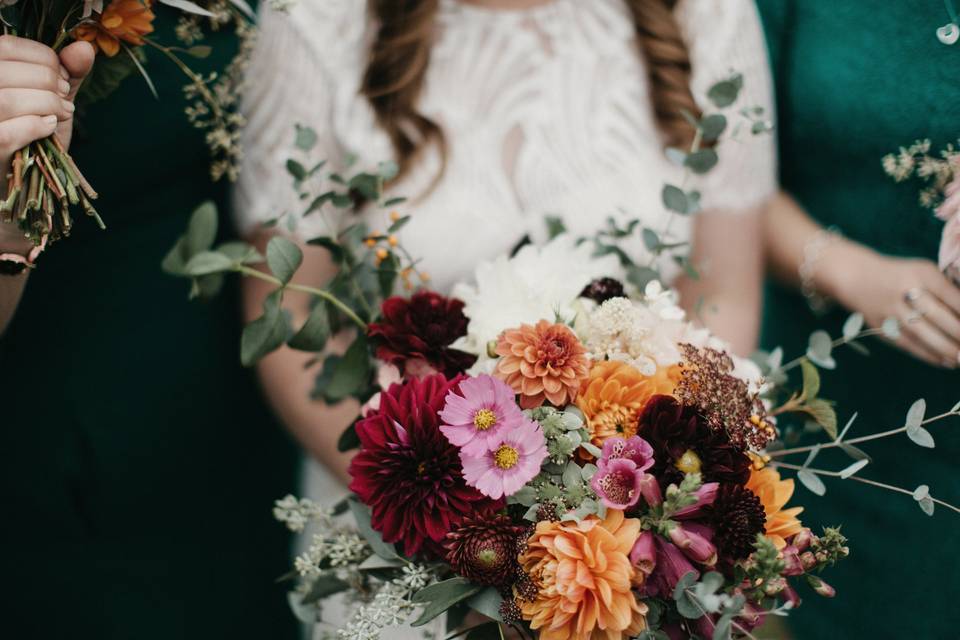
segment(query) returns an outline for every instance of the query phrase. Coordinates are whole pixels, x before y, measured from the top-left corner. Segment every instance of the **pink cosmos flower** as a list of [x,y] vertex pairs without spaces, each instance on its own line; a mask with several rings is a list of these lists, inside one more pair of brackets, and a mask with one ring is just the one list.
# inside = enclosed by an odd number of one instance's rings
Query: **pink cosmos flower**
[[641,496],[641,483],[646,473],[637,467],[636,463],[632,460],[627,458],[615,458],[608,460],[601,459],[598,469],[591,479],[591,486],[604,505],[609,508],[623,510],[636,505]]
[[464,448],[459,451],[466,484],[475,488],[486,496],[495,499],[514,494],[539,473],[543,460],[547,457],[546,440],[538,425],[524,418],[523,422],[515,428],[502,430],[499,438],[485,451],[478,455],[471,455]]
[[652,446],[645,440],[638,436],[632,436],[626,440],[619,437],[610,437],[605,440],[600,458],[601,462],[621,458],[633,461],[640,471],[645,471],[654,465],[654,452]]
[[483,374],[476,377],[465,379],[458,388],[447,395],[444,407],[439,414],[442,422],[441,431],[453,445],[458,446],[467,456],[479,456],[499,445],[504,433],[530,423],[515,402],[515,393],[506,383],[489,375]]

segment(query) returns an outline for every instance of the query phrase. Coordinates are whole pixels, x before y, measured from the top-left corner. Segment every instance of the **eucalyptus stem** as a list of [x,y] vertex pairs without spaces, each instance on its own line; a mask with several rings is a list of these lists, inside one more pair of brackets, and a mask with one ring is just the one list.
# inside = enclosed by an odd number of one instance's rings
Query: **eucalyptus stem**
[[292,283],[285,283],[272,275],[246,265],[240,264],[234,267],[235,271],[247,276],[257,278],[276,285],[284,289],[306,293],[314,295],[331,303],[336,307],[363,331],[367,332],[367,324],[347,305],[328,291],[304,285]]
[[[848,480],[852,480],[872,486],[911,496],[915,495],[913,491],[853,475],[842,479]],[[776,461],[771,463],[774,466],[797,471],[805,470],[818,475],[833,477],[841,477],[841,472],[825,470],[786,463]],[[960,508],[951,504],[936,498],[929,496],[933,502],[960,514]]]
[[[909,429],[906,425],[898,428],[846,440],[841,440],[818,444],[797,447],[772,451],[766,453],[771,457],[780,457],[794,454],[807,453],[817,448],[821,449],[834,448],[847,444],[851,445],[892,436],[905,432]],[[919,425],[923,426],[953,416],[960,415],[960,413],[953,411],[949,411],[923,420]]]
[[[851,337],[844,337],[838,338],[831,343],[831,348],[835,348],[843,346],[860,339],[873,336],[881,335],[885,332],[880,328],[875,328],[871,329],[866,329]],[[804,355],[798,357],[783,365],[778,370],[785,372],[790,370],[800,365],[800,363],[808,358]]]
[[[684,590],[689,598],[710,622],[714,629],[716,629],[716,625],[710,617],[705,609],[701,604],[693,591],[688,588]],[[733,626],[751,640],[759,640],[753,634],[737,622],[734,617],[731,621],[731,625]]]

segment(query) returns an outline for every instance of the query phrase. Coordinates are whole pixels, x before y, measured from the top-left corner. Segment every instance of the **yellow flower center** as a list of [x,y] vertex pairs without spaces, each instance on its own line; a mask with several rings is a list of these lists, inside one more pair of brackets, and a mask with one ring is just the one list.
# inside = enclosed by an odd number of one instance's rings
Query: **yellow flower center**
[[489,409],[484,408],[476,412],[473,422],[477,431],[485,431],[487,430],[496,424],[496,415]]
[[698,455],[693,451],[688,449],[675,463],[675,467],[679,470],[685,473],[699,473],[701,470],[701,461]]
[[420,476],[424,474],[426,469],[426,465],[424,462],[420,462],[417,467],[417,472]]
[[500,446],[494,454],[494,462],[499,469],[508,470],[515,466],[519,460],[519,454],[517,450],[505,444]]

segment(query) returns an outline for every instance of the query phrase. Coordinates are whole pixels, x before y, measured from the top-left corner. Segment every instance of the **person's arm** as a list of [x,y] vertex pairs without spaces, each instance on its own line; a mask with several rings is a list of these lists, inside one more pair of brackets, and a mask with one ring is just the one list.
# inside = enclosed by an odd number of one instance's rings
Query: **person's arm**
[[788,285],[801,287],[800,268],[805,264],[811,286],[820,294],[834,300],[848,310],[862,313],[868,326],[877,328],[890,316],[901,322],[901,336],[895,343],[910,354],[935,366],[954,368],[960,366],[960,290],[951,283],[930,260],[897,258],[883,255],[867,247],[835,234],[824,236],[825,232],[789,195],[781,194],[771,204],[764,229],[769,264],[773,274]]
[[762,240],[762,212],[759,207],[754,210],[733,215],[711,214],[698,216],[693,228],[691,261],[699,271],[699,278],[682,278],[678,283],[682,303],[690,315],[701,322],[715,334],[728,341],[735,353],[746,356],[756,348],[761,310],[761,292],[763,265]]
[[[315,355],[284,346],[262,359],[257,368],[260,382],[270,403],[284,424],[311,455],[325,465],[335,476],[346,484],[350,481],[347,472],[350,456],[337,451],[337,441],[344,430],[359,414],[360,405],[356,400],[348,399],[332,406],[311,397],[316,376],[322,368],[324,357],[310,367],[305,366]],[[337,272],[326,249],[301,244],[305,259],[292,282],[320,288],[324,286]],[[243,282],[243,313],[245,322],[249,322],[262,315],[263,300],[276,287],[256,278],[245,278]],[[293,326],[300,327],[309,314],[310,295],[288,290],[284,296],[283,307],[291,313]],[[330,343],[324,356],[334,353],[342,354],[353,334],[336,336]],[[260,233],[252,240],[263,253],[270,234]]]
[[[7,179],[13,155],[18,150],[37,140],[55,133],[63,144],[68,148],[72,135],[74,106],[73,101],[77,91],[93,64],[94,50],[88,42],[78,42],[64,48],[59,56],[50,48],[31,40],[5,35],[0,37],[0,200],[6,195]],[[15,312],[28,277],[25,273],[14,276],[0,276],[0,335],[4,332]],[[7,253],[25,257],[32,250],[32,245],[13,223],[0,223],[0,254]]]

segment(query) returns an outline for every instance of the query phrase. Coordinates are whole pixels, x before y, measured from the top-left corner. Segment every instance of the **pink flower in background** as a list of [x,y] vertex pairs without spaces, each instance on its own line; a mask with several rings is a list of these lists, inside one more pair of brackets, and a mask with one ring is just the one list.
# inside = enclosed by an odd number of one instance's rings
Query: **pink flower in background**
[[479,456],[499,445],[505,431],[510,431],[528,424],[533,425],[516,404],[514,391],[503,381],[485,374],[463,380],[457,389],[450,392],[446,398],[444,407],[440,413],[441,431],[453,445],[460,447],[466,455]]
[[495,499],[514,494],[539,473],[543,461],[547,456],[546,442],[543,433],[535,423],[525,420],[519,427],[504,431],[493,446],[479,455],[471,455],[461,448],[460,455],[464,478],[468,486],[474,487],[486,496]]
[[960,182],[955,180],[947,186],[945,191],[946,199],[936,210],[937,217],[946,222],[941,241],[938,259],[939,268],[960,285]]

